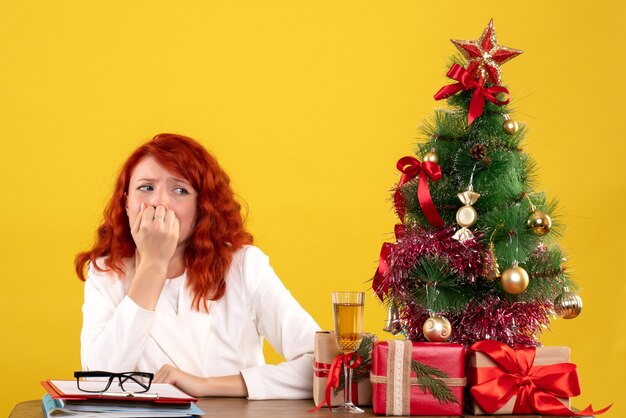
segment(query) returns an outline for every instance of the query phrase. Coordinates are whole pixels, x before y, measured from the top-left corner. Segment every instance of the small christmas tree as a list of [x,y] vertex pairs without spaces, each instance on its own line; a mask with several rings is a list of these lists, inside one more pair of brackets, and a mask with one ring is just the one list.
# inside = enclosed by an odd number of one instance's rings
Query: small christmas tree
[[457,82],[444,86],[435,96],[436,100],[447,99],[448,108],[435,110],[434,116],[420,128],[426,141],[417,145],[416,157],[403,157],[396,166],[402,174],[393,194],[394,207],[401,221],[395,228],[396,242],[383,244],[379,266],[372,283],[373,290],[388,306],[390,316],[386,330],[396,333],[402,332],[413,341],[450,341],[469,345],[478,340],[493,339],[514,346],[536,346],[538,335],[555,313],[566,318],[575,317],[580,311],[582,304],[575,285],[568,276],[564,255],[554,239],[559,237],[559,225],[554,216],[558,204],[534,189],[534,161],[520,148],[526,133],[525,126],[511,119],[508,108],[509,92],[501,83],[500,66],[523,52],[498,45],[492,20],[477,41],[452,41],[464,57],[455,58],[447,75]]

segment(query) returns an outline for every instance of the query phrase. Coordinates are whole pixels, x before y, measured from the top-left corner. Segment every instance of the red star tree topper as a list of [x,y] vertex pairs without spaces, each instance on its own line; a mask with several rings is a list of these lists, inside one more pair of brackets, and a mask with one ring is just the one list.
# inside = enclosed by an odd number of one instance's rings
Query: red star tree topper
[[494,85],[499,85],[501,82],[501,72],[500,65],[521,54],[523,51],[499,45],[498,46],[493,19],[491,19],[489,23],[478,40],[474,41],[456,40],[451,41],[469,62],[466,70],[477,78],[487,81]]

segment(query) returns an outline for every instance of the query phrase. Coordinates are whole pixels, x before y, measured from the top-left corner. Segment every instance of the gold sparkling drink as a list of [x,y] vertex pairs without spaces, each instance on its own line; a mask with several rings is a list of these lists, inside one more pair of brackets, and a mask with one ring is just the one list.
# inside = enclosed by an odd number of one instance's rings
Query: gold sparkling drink
[[334,303],[335,330],[336,334],[337,342],[343,353],[352,352],[356,350],[360,344],[362,339],[363,317],[364,305],[356,303]]
[[364,299],[364,292],[333,292],[332,297],[335,325],[336,340],[340,349],[345,355],[342,361],[342,367],[344,375],[344,404],[332,409],[333,412],[342,413],[362,413],[365,411],[359,408],[352,403],[352,394],[351,390],[352,374],[352,369],[348,367],[350,354],[356,350],[362,341],[363,325]]

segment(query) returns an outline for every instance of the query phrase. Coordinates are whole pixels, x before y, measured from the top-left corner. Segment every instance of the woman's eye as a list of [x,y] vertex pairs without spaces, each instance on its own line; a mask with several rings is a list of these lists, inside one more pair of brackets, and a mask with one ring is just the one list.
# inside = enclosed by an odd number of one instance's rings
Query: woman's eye
[[152,191],[154,190],[152,186],[150,185],[142,185],[137,188],[137,190],[142,191]]
[[180,195],[186,195],[190,193],[185,189],[186,188],[179,187],[174,189],[174,192]]

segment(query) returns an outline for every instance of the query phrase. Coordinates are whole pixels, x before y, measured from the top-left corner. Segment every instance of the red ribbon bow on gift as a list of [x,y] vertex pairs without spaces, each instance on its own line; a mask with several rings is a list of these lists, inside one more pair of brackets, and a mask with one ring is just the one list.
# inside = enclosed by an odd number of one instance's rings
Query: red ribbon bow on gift
[[487,414],[493,414],[507,403],[513,395],[517,395],[512,414],[538,414],[572,416],[584,416],[601,414],[607,411],[611,406],[594,412],[591,405],[579,412],[573,412],[556,398],[567,398],[580,395],[580,387],[575,365],[570,363],[563,363],[539,366],[533,366],[535,355],[535,348],[524,348],[515,350],[507,345],[497,341],[488,340],[478,342],[471,346],[468,353],[475,352],[483,353],[496,363],[498,367],[476,367],[477,382],[470,390],[476,402]]
[[432,225],[440,229],[444,228],[445,224],[438,213],[432,200],[430,193],[428,180],[436,181],[440,179],[442,175],[440,166],[436,163],[429,161],[420,162],[415,158],[410,156],[406,156],[397,161],[397,169],[403,173],[397,188],[396,193],[400,193],[401,186],[419,175],[417,194],[420,206],[428,222]]
[[317,406],[309,411],[310,412],[316,411],[326,405],[332,412],[331,399],[331,391],[338,388],[339,386],[341,370],[342,365],[348,368],[353,369],[357,368],[361,363],[362,359],[357,353],[353,352],[354,353],[340,354],[335,357],[331,363],[325,389],[325,399]]
[[[383,243],[380,254],[378,267],[373,279],[372,288],[381,301],[383,301],[383,295],[387,293],[389,289],[389,283],[387,279],[389,274],[392,249],[395,244],[389,243]],[[396,240],[400,239],[404,235],[406,227],[402,224],[396,224],[394,229]]]
[[[482,78],[476,79],[463,67],[457,64],[453,64],[447,74],[448,77],[458,81],[458,83],[447,85],[441,88],[434,96],[435,100],[441,100],[453,95],[461,91],[475,89],[472,95],[468,115],[468,127],[477,118],[482,114],[484,109],[485,99],[499,106],[501,106],[509,103],[509,92],[505,87],[499,86],[485,87]],[[504,93],[507,97],[503,101],[496,98],[497,93]]]

